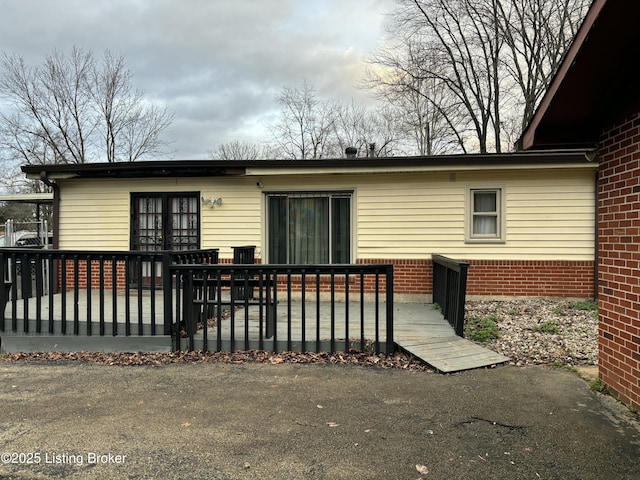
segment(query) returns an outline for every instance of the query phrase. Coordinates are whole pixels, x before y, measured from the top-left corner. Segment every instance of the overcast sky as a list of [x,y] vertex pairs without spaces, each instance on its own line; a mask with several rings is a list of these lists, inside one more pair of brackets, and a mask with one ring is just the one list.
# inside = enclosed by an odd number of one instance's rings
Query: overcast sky
[[277,110],[274,98],[285,86],[300,88],[305,80],[323,96],[338,99],[362,101],[365,94],[356,87],[368,55],[384,41],[384,15],[394,3],[390,0],[3,0],[0,9],[0,51],[22,54],[28,63],[38,64],[55,48],[67,53],[74,45],[91,51],[99,58],[105,49],[125,54],[127,67],[132,71],[135,86],[145,91],[147,99],[167,107],[175,116],[173,126],[166,132],[166,138],[174,141],[175,159],[202,159],[219,144],[236,139],[254,141],[265,137],[264,125]]

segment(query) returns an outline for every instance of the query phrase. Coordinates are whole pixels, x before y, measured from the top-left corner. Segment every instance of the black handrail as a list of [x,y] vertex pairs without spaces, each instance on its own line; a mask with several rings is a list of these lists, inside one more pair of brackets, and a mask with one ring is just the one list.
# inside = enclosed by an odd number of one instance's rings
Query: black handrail
[[466,293],[467,276],[469,264],[465,262],[459,261],[437,254],[432,254],[433,266],[433,303],[438,305],[445,319],[451,324],[457,336],[464,337],[464,320]]
[[[216,265],[171,265],[170,270],[176,284],[181,285],[177,301],[175,325],[176,350],[182,349],[182,337],[187,337],[187,349],[201,348],[205,350],[232,350],[315,351],[366,350],[370,344],[375,352],[392,353],[395,349],[393,338],[393,265],[249,265],[220,264]],[[375,299],[366,301],[364,293],[371,285],[375,286]],[[300,301],[293,300],[292,293],[293,288],[300,290]],[[329,300],[321,301],[321,289],[329,293]],[[234,292],[253,290],[253,296],[239,295]],[[209,337],[215,337],[215,345],[209,344]],[[354,320],[352,310],[360,315]],[[338,301],[337,292],[345,297]]]
[[[188,347],[219,350],[258,349],[309,351],[368,350],[371,346],[377,352],[393,353],[395,346],[393,340],[393,265],[302,265],[218,264],[218,249],[180,252],[44,250],[1,248],[0,253],[0,278],[5,281],[0,290],[0,333],[90,336],[124,336],[173,335],[175,349],[182,349],[180,334],[188,336]],[[222,313],[226,309],[231,328],[229,337],[222,336]],[[201,322],[206,314],[206,320],[216,317],[217,325],[211,328]],[[293,296],[303,299],[313,299],[313,303],[295,302]],[[257,327],[251,323],[257,311]],[[236,336],[235,324],[242,333]]]

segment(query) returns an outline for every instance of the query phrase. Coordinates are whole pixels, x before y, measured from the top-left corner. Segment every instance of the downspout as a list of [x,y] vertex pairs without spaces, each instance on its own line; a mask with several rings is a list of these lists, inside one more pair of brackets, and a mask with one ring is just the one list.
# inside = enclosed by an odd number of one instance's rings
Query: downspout
[[52,189],[53,197],[53,223],[52,227],[53,231],[53,249],[59,249],[59,215],[60,207],[59,209],[60,201],[59,186],[53,181],[48,178],[46,171],[40,171],[40,180],[46,185]]

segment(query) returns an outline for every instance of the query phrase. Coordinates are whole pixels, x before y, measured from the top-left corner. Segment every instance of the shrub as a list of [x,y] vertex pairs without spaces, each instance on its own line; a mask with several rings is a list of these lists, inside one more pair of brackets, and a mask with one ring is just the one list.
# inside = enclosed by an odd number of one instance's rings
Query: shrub
[[498,317],[494,315],[492,315],[482,318],[473,318],[468,321],[465,327],[465,337],[471,340],[486,343],[499,337],[499,331],[497,323]]

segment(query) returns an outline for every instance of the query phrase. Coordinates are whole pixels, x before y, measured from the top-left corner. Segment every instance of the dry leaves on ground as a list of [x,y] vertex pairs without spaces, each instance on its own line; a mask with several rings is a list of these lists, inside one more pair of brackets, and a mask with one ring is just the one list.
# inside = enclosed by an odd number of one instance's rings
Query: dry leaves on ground
[[287,363],[310,364],[334,364],[373,367],[385,369],[401,369],[411,371],[434,372],[432,368],[411,356],[401,352],[392,355],[365,353],[331,353],[271,352],[254,350],[241,352],[206,352],[202,351],[155,353],[112,353],[90,352],[47,352],[6,354],[1,357],[3,361],[10,362],[24,361],[33,362],[57,362],[80,361],[105,365],[130,366],[157,366],[181,363],[228,363],[233,364],[254,363],[282,364]]

